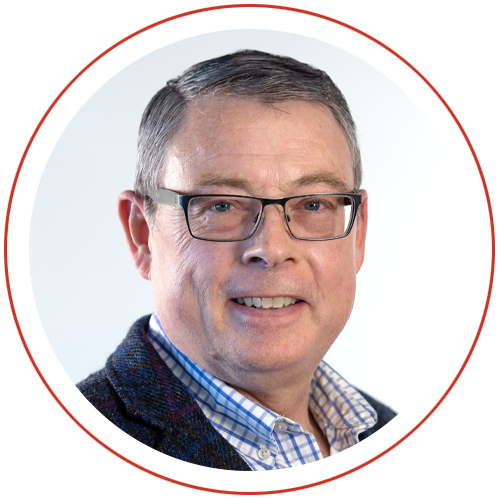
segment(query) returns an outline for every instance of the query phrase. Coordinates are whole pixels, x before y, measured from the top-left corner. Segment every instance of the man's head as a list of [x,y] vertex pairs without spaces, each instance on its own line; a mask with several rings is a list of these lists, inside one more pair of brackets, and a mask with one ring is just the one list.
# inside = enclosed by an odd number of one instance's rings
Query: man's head
[[[348,237],[326,241],[307,241],[294,238],[287,227],[282,207],[275,204],[267,206],[257,231],[248,240],[233,242],[215,242],[196,239],[189,234],[183,210],[180,206],[157,205],[150,199],[157,186],[182,194],[219,194],[274,198],[282,198],[315,193],[356,193],[361,183],[361,166],[354,125],[344,97],[325,73],[293,60],[253,51],[244,51],[195,65],[158,92],[145,111],[140,129],[138,165],[135,192],[124,192],[120,198],[119,211],[134,261],[142,276],[152,281],[156,311],[164,329],[176,347],[213,374],[233,385],[248,390],[258,389],[262,376],[279,373],[286,384],[295,377],[309,376],[344,326],[351,312],[355,291],[355,277],[363,261],[367,217],[365,192],[357,221]],[[238,303],[238,299],[276,298],[279,305],[282,297],[290,297],[298,302],[279,309],[259,309]]]
[[245,50],[196,64],[188,69],[179,77],[171,80],[152,98],[143,115],[139,131],[136,178],[134,188],[136,192],[145,198],[145,204],[148,214],[155,213],[156,206],[150,196],[160,180],[165,164],[165,156],[189,109],[201,100],[213,100],[219,101],[232,97],[239,99],[251,99],[269,107],[299,99],[318,102],[330,110],[344,134],[349,148],[354,176],[354,189],[360,189],[362,178],[362,166],[355,125],[344,97],[338,88],[325,72],[291,58],[255,51]]

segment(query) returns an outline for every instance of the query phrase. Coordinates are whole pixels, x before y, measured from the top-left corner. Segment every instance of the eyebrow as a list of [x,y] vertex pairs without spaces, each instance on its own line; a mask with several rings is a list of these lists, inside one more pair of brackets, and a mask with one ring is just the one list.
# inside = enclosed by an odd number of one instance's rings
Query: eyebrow
[[[317,184],[327,184],[334,190],[338,192],[348,192],[352,191],[345,182],[332,172],[319,172],[308,174],[298,178],[291,183],[291,189],[310,186]],[[214,174],[206,174],[194,184],[193,189],[195,190],[199,188],[213,186],[221,186],[232,187],[246,190],[250,190],[250,182],[244,179],[237,177]]]
[[193,189],[197,189],[202,187],[217,186],[225,186],[238,188],[243,189],[250,189],[250,183],[244,179],[238,177],[226,176],[215,174],[206,174],[193,185]]
[[316,184],[328,184],[331,188],[340,192],[347,192],[352,191],[345,182],[332,172],[317,172],[319,173],[314,173],[303,176],[295,180],[292,184],[292,188],[305,187]]

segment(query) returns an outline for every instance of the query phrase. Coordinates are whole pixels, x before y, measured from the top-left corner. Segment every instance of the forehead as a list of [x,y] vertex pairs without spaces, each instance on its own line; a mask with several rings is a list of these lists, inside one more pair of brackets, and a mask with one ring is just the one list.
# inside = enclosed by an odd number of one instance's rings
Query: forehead
[[353,189],[354,178],[348,146],[344,134],[330,111],[320,103],[300,100],[272,105],[265,105],[250,99],[222,99],[197,102],[191,105],[181,127],[168,151],[165,164],[165,183],[168,188],[187,191],[204,186],[217,185],[229,185],[249,191],[283,194],[301,185],[314,184],[328,184],[337,191]]

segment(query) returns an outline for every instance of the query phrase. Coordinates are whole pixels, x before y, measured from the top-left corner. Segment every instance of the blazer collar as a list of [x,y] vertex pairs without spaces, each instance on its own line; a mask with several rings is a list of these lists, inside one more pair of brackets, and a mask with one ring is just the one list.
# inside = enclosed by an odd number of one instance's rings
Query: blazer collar
[[[251,470],[249,466],[234,449],[211,424],[187,389],[166,365],[150,342],[147,334],[150,316],[145,316],[135,323],[124,340],[113,354],[109,357],[105,368],[109,381],[123,403],[128,413],[140,420],[162,431],[163,444],[168,451],[164,452],[178,458],[202,465],[233,470]],[[188,448],[195,456],[188,460],[178,448],[177,437],[189,444]]]
[[127,336],[117,349],[107,360],[106,367],[108,378],[129,412],[139,417],[146,422],[163,430],[170,425],[172,421],[190,413],[199,413],[201,418],[205,418],[200,408],[182,383],[177,379],[159,356],[156,350],[147,337],[147,332],[150,316],[145,316],[134,323]]

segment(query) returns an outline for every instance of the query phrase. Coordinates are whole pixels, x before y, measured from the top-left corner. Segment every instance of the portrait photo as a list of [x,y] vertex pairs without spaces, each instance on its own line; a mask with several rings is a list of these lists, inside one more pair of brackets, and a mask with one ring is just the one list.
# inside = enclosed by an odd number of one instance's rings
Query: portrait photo
[[[475,259],[457,273],[457,266],[472,253],[488,254],[468,239],[457,248],[456,238],[471,232],[488,235],[487,210],[479,179],[455,133],[448,132],[446,111],[434,111],[436,98],[422,82],[415,83],[405,71],[393,78],[355,53],[319,38],[269,29],[233,29],[185,37],[128,60],[72,112],[44,167],[36,189],[29,232],[29,272],[36,310],[64,389],[78,418],[100,440],[148,468],[187,481],[198,469],[204,485],[230,471],[269,472],[280,487],[319,480],[376,455],[405,435],[424,418],[446,390],[466,356],[477,329],[476,320],[485,300],[472,291],[487,281],[488,259]],[[238,480],[246,488],[253,480],[238,473]]]

